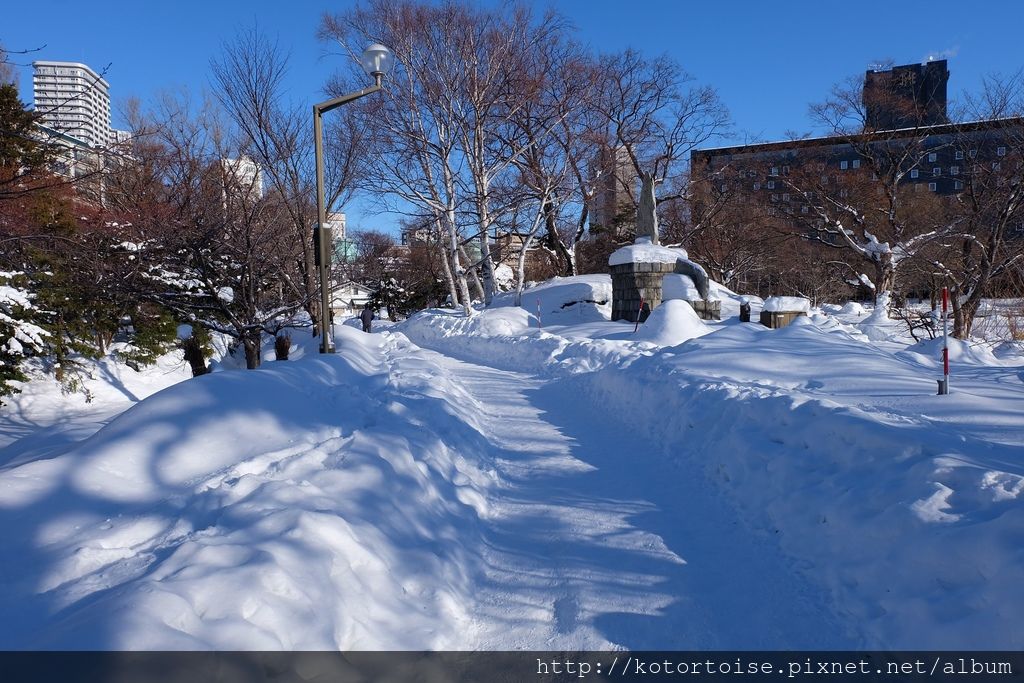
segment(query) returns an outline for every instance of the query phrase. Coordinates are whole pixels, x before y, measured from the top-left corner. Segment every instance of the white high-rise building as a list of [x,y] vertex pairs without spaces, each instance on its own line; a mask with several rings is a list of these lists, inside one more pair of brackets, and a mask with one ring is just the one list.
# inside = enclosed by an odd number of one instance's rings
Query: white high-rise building
[[264,194],[263,173],[261,167],[253,160],[245,155],[237,159],[222,159],[221,164],[226,180],[230,180],[230,186],[236,188],[244,193],[251,200],[262,198]]
[[114,141],[111,126],[109,84],[86,64],[71,62],[35,61],[33,78],[34,104],[35,111],[41,115],[41,123],[51,129],[98,147],[107,147]]

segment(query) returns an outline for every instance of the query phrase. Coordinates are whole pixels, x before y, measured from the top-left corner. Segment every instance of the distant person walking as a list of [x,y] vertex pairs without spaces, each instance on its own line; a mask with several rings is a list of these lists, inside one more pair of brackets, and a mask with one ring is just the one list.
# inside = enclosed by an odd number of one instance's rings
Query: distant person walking
[[359,315],[362,325],[363,331],[367,333],[371,333],[371,323],[374,319],[374,313],[369,303],[367,303]]

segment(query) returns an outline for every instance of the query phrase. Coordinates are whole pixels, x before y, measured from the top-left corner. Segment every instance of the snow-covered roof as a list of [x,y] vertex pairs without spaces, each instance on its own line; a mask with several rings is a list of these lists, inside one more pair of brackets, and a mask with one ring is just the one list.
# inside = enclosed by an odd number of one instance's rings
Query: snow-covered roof
[[808,313],[810,310],[810,302],[807,298],[792,296],[774,296],[766,299],[762,308],[764,312],[801,312]]

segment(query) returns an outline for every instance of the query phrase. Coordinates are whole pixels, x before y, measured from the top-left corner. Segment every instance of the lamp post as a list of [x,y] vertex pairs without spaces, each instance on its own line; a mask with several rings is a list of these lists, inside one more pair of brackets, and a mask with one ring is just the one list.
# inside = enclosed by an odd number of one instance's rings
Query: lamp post
[[372,44],[364,51],[360,61],[363,68],[374,80],[374,85],[318,104],[313,104],[313,116],[315,151],[317,207],[316,244],[319,257],[317,263],[320,278],[321,298],[321,353],[333,353],[332,342],[330,304],[330,257],[332,245],[331,229],[326,225],[326,214],[324,186],[322,127],[322,114],[381,89],[383,78],[390,69],[394,61],[393,54],[384,45]]

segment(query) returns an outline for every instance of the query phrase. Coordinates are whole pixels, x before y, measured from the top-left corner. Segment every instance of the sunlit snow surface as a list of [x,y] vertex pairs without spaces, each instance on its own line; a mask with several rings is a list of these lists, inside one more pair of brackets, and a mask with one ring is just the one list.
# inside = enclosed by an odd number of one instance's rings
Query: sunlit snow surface
[[296,330],[292,361],[267,360],[259,371],[230,370],[186,381],[187,369],[169,359],[140,374],[105,360],[94,372],[92,404],[63,396],[38,379],[4,409],[0,461],[0,517],[6,533],[0,556],[0,646],[7,648],[188,649],[548,649],[1021,648],[1024,640],[1018,605],[1024,604],[1024,363],[1019,347],[953,344],[952,394],[936,397],[942,343],[913,344],[860,306],[829,307],[778,331],[736,321],[740,297],[716,285],[726,321],[702,322],[682,300],[657,307],[644,325],[607,322],[608,278],[564,278],[524,291],[522,309],[501,296],[495,307],[468,318],[449,311],[428,311],[369,336],[348,325],[336,326],[337,356],[318,356],[315,340]]

